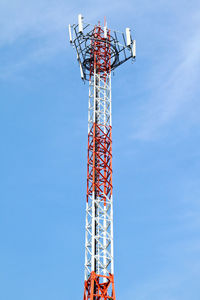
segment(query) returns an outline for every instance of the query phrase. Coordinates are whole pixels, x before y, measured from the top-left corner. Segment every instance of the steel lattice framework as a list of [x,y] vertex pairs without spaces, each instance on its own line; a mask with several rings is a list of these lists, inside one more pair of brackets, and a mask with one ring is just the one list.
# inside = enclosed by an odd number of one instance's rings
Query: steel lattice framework
[[[85,271],[84,300],[100,300],[102,299],[115,300],[114,275],[113,231],[113,201],[112,192],[113,188],[112,181],[112,125],[111,102],[111,71],[124,62],[131,58],[135,59],[135,41],[132,40],[129,28],[126,29],[126,41],[124,34],[120,34],[114,31],[113,35],[104,23],[104,28],[99,24],[94,26],[84,23],[81,15],[78,16],[78,24],[72,25],[72,30],[69,24],[69,31],[70,41],[76,49],[80,68],[81,76],[83,80],[89,80],[88,132],[87,186],[86,217],[85,240]],[[119,40],[120,35],[122,38],[122,44]]]

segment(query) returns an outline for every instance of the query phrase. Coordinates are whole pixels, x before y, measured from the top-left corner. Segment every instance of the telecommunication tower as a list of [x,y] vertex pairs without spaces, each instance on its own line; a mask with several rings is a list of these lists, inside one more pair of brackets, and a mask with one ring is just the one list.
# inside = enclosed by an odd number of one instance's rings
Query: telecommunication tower
[[132,39],[130,29],[126,27],[126,33],[121,33],[115,30],[108,29],[104,19],[104,26],[84,23],[82,15],[78,15],[78,24],[69,25],[69,36],[70,42],[76,50],[78,63],[79,63],[81,77],[83,81],[89,81],[88,133],[87,179],[86,216],[85,239],[85,271],[84,294],[84,300],[116,300],[114,282],[114,262],[113,239],[113,203],[112,164],[112,124],[111,101],[111,72],[129,59],[135,60],[136,56],[136,42]]

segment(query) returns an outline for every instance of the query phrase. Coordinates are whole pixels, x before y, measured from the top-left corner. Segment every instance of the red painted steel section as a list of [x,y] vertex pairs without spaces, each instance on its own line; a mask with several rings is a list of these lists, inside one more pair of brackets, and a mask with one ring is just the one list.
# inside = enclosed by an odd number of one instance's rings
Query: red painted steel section
[[[114,284],[114,276],[110,274],[109,276],[104,276],[98,275],[94,272],[91,272],[91,274],[87,282],[86,280],[85,283],[84,296],[83,300],[92,300],[96,299],[101,300],[105,299],[106,300],[116,300]],[[94,292],[94,286],[96,287]]]
[[104,125],[94,123],[88,135],[88,153],[87,176],[87,202],[89,196],[92,196],[93,191],[96,190],[96,196],[106,204],[106,200],[105,195],[110,199],[112,194],[112,149],[111,130],[112,130],[111,126],[106,127],[106,129]]

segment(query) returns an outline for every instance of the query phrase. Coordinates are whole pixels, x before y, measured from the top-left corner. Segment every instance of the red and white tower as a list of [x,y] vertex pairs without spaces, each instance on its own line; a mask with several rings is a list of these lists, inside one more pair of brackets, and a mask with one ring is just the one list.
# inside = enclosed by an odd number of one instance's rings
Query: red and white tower
[[84,294],[84,300],[116,300],[114,282],[114,262],[113,239],[113,204],[112,161],[112,123],[111,100],[111,71],[126,61],[131,58],[135,61],[136,53],[136,41],[131,39],[130,28],[126,28],[126,34],[108,29],[104,20],[104,26],[87,24],[83,22],[83,17],[79,15],[77,24],[69,25],[69,33],[70,41],[76,50],[78,60],[80,67],[81,78],[85,81],[89,81],[88,133],[87,183],[86,214],[85,241],[85,271]]

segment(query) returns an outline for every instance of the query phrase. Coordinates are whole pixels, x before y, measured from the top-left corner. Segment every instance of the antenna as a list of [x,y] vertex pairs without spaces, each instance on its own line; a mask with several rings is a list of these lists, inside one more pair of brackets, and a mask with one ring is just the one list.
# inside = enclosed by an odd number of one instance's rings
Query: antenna
[[81,63],[79,63],[80,65],[80,69],[81,79],[84,80],[84,76],[82,67]]
[[137,57],[136,56],[136,40],[133,40],[132,51],[133,58]]
[[104,38],[107,39],[107,28],[108,27],[104,26]]
[[83,19],[81,14],[79,14],[78,17],[79,33],[82,33],[83,31],[83,22],[82,21]]
[[69,35],[70,43],[72,43],[72,36],[71,29],[71,25],[69,23]]
[[131,41],[130,28],[126,28],[126,45],[129,46],[131,45]]

